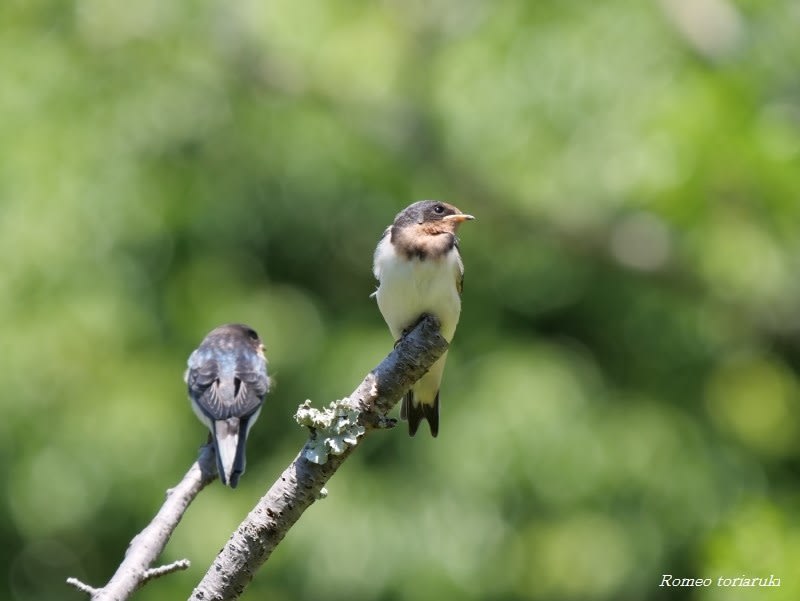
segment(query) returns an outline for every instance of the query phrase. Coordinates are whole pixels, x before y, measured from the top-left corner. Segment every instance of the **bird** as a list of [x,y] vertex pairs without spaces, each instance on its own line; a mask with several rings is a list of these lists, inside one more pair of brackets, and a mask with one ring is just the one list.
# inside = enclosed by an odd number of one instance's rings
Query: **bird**
[[[440,322],[440,332],[449,343],[453,338],[460,315],[464,270],[456,232],[459,224],[475,218],[450,204],[434,200],[423,200],[412,204],[397,214],[392,224],[385,229],[374,253],[373,272],[379,284],[374,293],[379,309],[393,336],[397,342],[427,314],[433,314]],[[447,355],[446,351],[402,399],[400,418],[408,421],[409,436],[414,436],[422,420],[427,419],[431,435],[436,438],[439,428],[439,391]]]
[[184,376],[192,409],[202,423],[208,427],[215,451],[218,471],[221,482],[233,489],[244,472],[246,462],[245,449],[247,437],[260,412],[271,383],[267,370],[267,362],[262,341],[254,329],[244,324],[226,324],[213,329],[190,355]]

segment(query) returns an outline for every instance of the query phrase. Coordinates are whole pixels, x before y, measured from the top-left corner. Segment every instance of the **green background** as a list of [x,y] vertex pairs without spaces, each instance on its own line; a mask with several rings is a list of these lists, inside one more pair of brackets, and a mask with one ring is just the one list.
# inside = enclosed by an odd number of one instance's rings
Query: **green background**
[[[463,311],[443,382],[441,436],[408,438],[403,427],[372,436],[331,480],[328,498],[310,508],[249,587],[245,599],[512,600],[792,600],[800,599],[800,523],[797,518],[800,465],[800,8],[792,0],[410,1],[215,0],[114,2],[4,0],[0,6],[0,449],[0,586],[14,600],[79,599],[63,582],[74,575],[98,587],[110,577],[128,545],[191,463],[207,434],[188,408],[182,376],[187,356],[213,326],[234,320],[249,323],[264,337],[276,386],[250,438],[248,470],[236,492],[214,483],[192,505],[165,552],[165,559],[190,558],[192,569],[151,583],[136,596],[140,600],[185,599],[241,519],[297,452],[306,436],[290,417],[306,397],[319,406],[349,393],[390,350],[393,342],[372,299],[371,257],[379,235],[400,209],[418,198],[445,199],[479,219],[460,228],[466,275]],[[659,589],[663,573],[684,577],[777,576],[780,589]]]

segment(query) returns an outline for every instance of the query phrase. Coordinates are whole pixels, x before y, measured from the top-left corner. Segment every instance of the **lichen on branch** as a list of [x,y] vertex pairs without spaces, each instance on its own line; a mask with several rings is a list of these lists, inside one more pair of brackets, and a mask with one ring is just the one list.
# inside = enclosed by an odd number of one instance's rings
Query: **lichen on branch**
[[311,406],[311,401],[307,400],[299,406],[294,418],[299,425],[309,428],[310,436],[301,453],[304,458],[316,464],[324,464],[328,459],[329,455],[342,455],[348,448],[353,447],[358,443],[358,438],[364,434],[366,429],[360,422],[361,410],[357,403],[353,403],[349,398],[345,398],[331,402],[327,408],[320,410]]

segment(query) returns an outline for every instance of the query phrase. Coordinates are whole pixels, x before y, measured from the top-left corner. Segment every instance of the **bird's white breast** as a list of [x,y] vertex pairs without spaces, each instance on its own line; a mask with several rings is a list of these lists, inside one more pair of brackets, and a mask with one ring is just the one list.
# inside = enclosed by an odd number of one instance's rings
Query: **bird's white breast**
[[381,241],[376,249],[374,267],[374,273],[380,284],[376,294],[379,308],[395,339],[399,339],[404,329],[414,324],[422,313],[431,313],[440,319],[442,336],[448,341],[452,339],[459,319],[461,304],[457,284],[461,276],[461,264],[456,248],[438,258],[420,259],[416,257],[409,259],[395,251],[388,234]]

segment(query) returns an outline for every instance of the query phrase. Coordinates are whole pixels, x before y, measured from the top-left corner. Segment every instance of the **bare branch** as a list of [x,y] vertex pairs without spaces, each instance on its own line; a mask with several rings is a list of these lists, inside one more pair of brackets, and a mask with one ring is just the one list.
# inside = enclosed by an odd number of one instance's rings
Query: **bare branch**
[[209,444],[201,448],[197,461],[191,467],[178,485],[167,491],[166,500],[150,524],[132,540],[122,562],[113,577],[104,587],[96,589],[85,584],[74,578],[68,578],[67,583],[90,596],[92,601],[124,601],[146,582],[162,575],[187,568],[189,564],[188,560],[180,560],[168,565],[155,568],[149,568],[160,555],[189,505],[204,487],[217,477],[213,448]]
[[97,594],[98,590],[84,583],[78,579],[73,577],[69,577],[66,582],[70,585],[74,587],[81,592],[85,593],[91,597]]
[[[311,436],[306,445],[240,525],[220,552],[204,577],[192,593],[190,600],[214,601],[235,599],[239,597],[260,567],[307,508],[325,494],[324,485],[355,448],[355,439],[387,425],[386,414],[413,383],[419,379],[447,349],[448,344],[439,334],[439,323],[433,316],[426,316],[364,380],[348,398],[330,405],[335,418],[326,421],[325,432],[311,427]],[[328,435],[332,441],[320,452],[320,441]],[[357,415],[357,425],[350,421],[353,410]],[[308,409],[306,404],[299,410]]]
[[171,563],[154,568],[148,569],[144,574],[142,584],[143,584],[149,581],[174,572],[188,569],[191,564],[189,560],[185,559],[181,559]]

